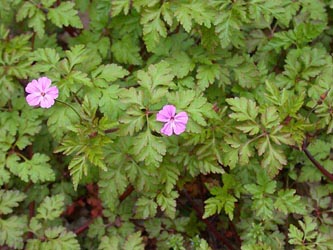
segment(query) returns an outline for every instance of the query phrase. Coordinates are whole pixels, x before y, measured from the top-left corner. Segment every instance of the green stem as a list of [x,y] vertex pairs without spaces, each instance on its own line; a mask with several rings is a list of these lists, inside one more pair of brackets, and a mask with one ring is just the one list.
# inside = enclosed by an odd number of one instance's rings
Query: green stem
[[22,154],[18,152],[15,152],[16,156],[17,155],[25,161],[29,161],[29,159]]
[[79,117],[81,122],[82,122],[82,118],[78,111],[71,105],[67,103],[60,100],[55,100],[55,101],[67,106],[73,110],[78,116]]

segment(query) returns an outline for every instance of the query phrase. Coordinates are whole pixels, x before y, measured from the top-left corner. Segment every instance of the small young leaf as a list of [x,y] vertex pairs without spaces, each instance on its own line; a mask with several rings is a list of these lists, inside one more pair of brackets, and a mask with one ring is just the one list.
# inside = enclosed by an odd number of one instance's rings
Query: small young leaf
[[72,2],[67,1],[65,2],[61,2],[61,4],[56,8],[50,8],[49,11],[47,15],[49,20],[59,27],[66,26],[72,26],[76,28],[82,28],[83,26],[79,17],[78,14],[77,10],[74,9],[75,4]]
[[60,227],[55,227],[46,229],[45,231],[45,235],[47,239],[46,241],[41,243],[41,249],[57,249],[80,250],[80,246],[75,234],[72,232],[66,230],[66,228],[59,226]]
[[235,112],[229,115],[232,119],[234,119],[238,121],[245,121],[249,120],[255,122],[255,120],[258,114],[258,107],[257,107],[255,102],[249,99],[242,97],[241,98],[235,97],[236,98],[232,98],[226,99],[226,101],[230,106],[231,104],[231,109]]
[[158,195],[156,200],[158,205],[160,206],[162,211],[164,211],[169,218],[174,219],[176,214],[176,201],[175,199],[180,195],[175,191],[173,191],[166,195],[162,193],[158,194]]
[[286,214],[291,213],[306,214],[306,212],[304,204],[300,199],[301,197],[295,194],[296,191],[292,189],[288,189],[290,190],[279,190],[277,199],[275,201],[274,206],[280,211]]
[[14,208],[18,206],[19,206],[19,202],[23,201],[26,197],[26,195],[25,194],[18,191],[10,190],[0,190],[0,214],[7,214],[12,213],[13,209]]
[[64,195],[60,194],[59,195],[55,195],[50,197],[46,197],[40,205],[37,210],[37,218],[45,220],[53,220],[59,217],[63,211],[64,209],[64,199],[65,199]]
[[27,217],[25,217],[11,216],[11,217],[4,219],[0,218],[0,245],[2,246],[7,245],[12,248],[17,249],[23,249],[24,240],[23,236],[27,229]]
[[145,219],[156,216],[157,210],[157,204],[150,198],[148,198],[142,197],[138,199],[135,205],[136,214],[136,218]]
[[20,158],[16,155],[12,155],[7,158],[7,165],[12,173],[20,177],[23,181],[28,182],[31,180],[34,183],[49,181],[53,181],[55,179],[55,175],[49,163],[47,162],[51,159],[47,156],[36,152],[31,160],[27,160],[23,162],[19,162]]
[[145,248],[143,242],[143,240],[141,236],[141,232],[137,232],[128,236],[124,245],[122,249],[125,250],[144,250]]

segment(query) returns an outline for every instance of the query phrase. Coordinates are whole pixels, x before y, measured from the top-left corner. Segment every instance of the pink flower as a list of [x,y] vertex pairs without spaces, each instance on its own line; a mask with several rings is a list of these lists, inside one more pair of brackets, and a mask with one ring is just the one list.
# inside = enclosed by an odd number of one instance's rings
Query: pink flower
[[27,103],[31,106],[39,106],[43,108],[49,108],[56,102],[54,101],[58,96],[58,88],[55,86],[50,87],[51,83],[50,79],[46,77],[42,77],[37,80],[33,80],[26,86],[25,90],[28,94],[26,98]]
[[157,114],[157,119],[155,120],[162,122],[166,122],[161,130],[161,133],[166,134],[164,135],[171,136],[174,132],[177,136],[178,135],[184,132],[186,128],[186,125],[188,120],[188,116],[186,112],[181,112],[177,114],[176,113],[176,107],[172,105],[165,105],[162,110],[160,110]]

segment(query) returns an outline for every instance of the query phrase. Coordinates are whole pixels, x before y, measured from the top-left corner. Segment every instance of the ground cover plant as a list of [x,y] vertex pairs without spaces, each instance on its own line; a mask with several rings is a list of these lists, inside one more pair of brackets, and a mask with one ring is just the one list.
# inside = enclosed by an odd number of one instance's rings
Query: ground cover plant
[[280,249],[321,250],[333,249],[333,184],[333,106],[333,64],[332,60],[333,40],[333,0],[78,0],[72,1],[50,0],[0,0],[0,249],[61,250],[91,249],[106,250],[176,249],[276,250]]

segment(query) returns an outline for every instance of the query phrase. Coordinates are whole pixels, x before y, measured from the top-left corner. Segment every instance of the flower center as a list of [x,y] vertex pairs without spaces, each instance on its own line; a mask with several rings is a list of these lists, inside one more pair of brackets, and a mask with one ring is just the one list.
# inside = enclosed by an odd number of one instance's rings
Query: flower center
[[44,92],[43,92],[41,92],[41,96],[43,96],[44,98],[45,94]]
[[171,118],[170,116],[170,121],[174,121],[174,116],[172,116]]

